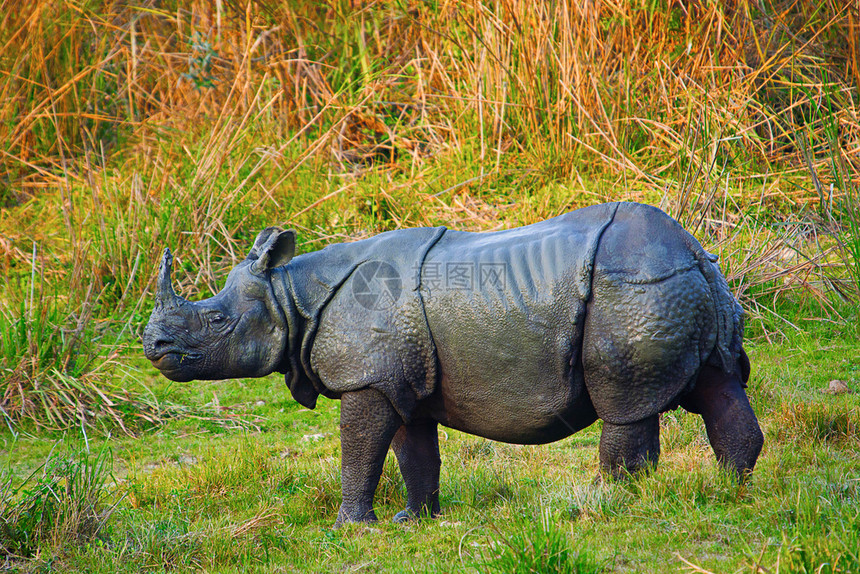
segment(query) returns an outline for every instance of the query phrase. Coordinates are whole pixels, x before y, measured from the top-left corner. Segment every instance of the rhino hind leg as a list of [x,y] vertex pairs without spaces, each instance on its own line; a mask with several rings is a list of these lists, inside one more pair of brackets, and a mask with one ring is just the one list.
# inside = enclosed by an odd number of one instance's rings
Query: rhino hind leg
[[373,509],[373,499],[383,468],[385,458],[393,437],[404,422],[386,397],[377,390],[368,388],[358,391],[344,393],[341,398],[341,440],[342,462],[342,503],[338,513],[336,526],[346,522],[370,522],[378,520]]
[[659,415],[654,415],[637,422],[626,424],[615,424],[604,421],[599,446],[599,455],[601,471],[616,479],[624,478],[629,475],[644,472],[657,465],[660,453],[659,432]]
[[744,482],[752,471],[763,445],[763,435],[740,379],[737,374],[729,375],[717,367],[707,366],[702,369],[692,392],[681,401],[681,406],[691,412],[700,414],[704,420],[708,437],[720,465],[732,472],[740,482]]
[[402,426],[397,432],[392,443],[392,448],[396,456],[406,487],[408,500],[406,509],[394,516],[394,522],[403,522],[424,516],[436,517],[440,512],[439,499],[439,482],[441,462],[439,450],[437,423],[433,420]]

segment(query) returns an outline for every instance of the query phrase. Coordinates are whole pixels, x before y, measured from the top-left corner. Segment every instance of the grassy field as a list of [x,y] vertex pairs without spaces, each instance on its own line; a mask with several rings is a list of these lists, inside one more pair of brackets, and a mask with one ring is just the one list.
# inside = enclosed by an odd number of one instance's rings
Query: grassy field
[[[517,0],[413,2],[129,2],[37,0],[26,5],[0,0],[0,475],[0,569],[27,572],[213,571],[736,572],[860,572],[860,73],[860,16],[856,3],[829,0],[694,2],[653,0],[535,3]],[[700,418],[678,410],[661,417],[663,455],[657,472],[628,482],[596,482],[599,423],[569,439],[538,447],[499,444],[447,430],[442,433],[442,517],[402,527],[388,520],[405,505],[405,491],[393,458],[387,462],[376,500],[380,524],[332,529],[340,499],[338,402],[325,400],[312,412],[294,403],[280,378],[171,384],[143,359],[138,336],[152,308],[156,264],[165,245],[176,254],[175,279],[183,296],[212,296],[264,226],[296,228],[301,252],[398,228],[431,225],[478,231],[525,225],[579,207],[619,199],[652,203],[676,217],[715,254],[747,314],[746,344],[754,369],[748,393],[765,431],[765,447],[751,483],[740,488],[717,469]],[[832,380],[843,381],[854,393],[823,393]]]
[[[211,408],[210,418],[178,417],[134,437],[89,435],[87,444],[81,431],[5,439],[4,453],[15,485],[32,472],[12,508],[51,513],[40,539],[28,541],[19,531],[14,552],[30,559],[12,564],[23,571],[137,572],[206,570],[224,572],[287,571],[666,572],[857,572],[860,558],[860,460],[860,402],[855,395],[835,396],[819,392],[834,377],[857,384],[860,359],[857,328],[811,329],[811,333],[788,337],[779,344],[751,343],[751,353],[756,369],[749,391],[767,440],[752,483],[741,489],[717,468],[699,417],[680,411],[665,414],[661,423],[663,454],[659,470],[647,477],[623,483],[596,482],[599,423],[575,436],[546,446],[519,446],[496,443],[449,430],[441,432],[443,515],[435,521],[401,526],[389,521],[406,504],[402,480],[390,454],[377,495],[378,525],[332,528],[340,500],[339,477],[338,402],[325,399],[315,412],[303,409],[288,397],[280,378],[204,383],[174,389],[149,375],[145,377],[161,400]],[[32,518],[18,522],[18,528],[32,527]],[[234,416],[250,422],[239,429]]]

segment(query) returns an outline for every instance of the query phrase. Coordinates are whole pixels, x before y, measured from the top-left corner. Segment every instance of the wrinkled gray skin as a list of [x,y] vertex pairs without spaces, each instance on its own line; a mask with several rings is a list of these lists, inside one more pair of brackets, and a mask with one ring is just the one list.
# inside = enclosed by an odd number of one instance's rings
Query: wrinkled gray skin
[[[751,366],[742,348],[743,315],[716,264],[693,237],[660,210],[639,204],[611,203],[582,209],[527,227],[491,233],[468,233],[436,228],[401,230],[295,257],[295,232],[269,228],[260,234],[247,258],[229,273],[224,290],[208,300],[192,303],[174,294],[170,278],[172,258],[168,249],[161,263],[155,309],[142,337],[145,354],[164,375],[175,381],[253,377],[282,372],[295,399],[312,409],[319,395],[341,399],[342,502],[336,523],[374,520],[373,499],[388,448],[393,448],[406,484],[408,503],[395,520],[438,514],[440,461],[437,428],[440,424],[494,440],[536,445],[561,439],[602,419],[599,462],[603,474],[619,477],[655,466],[659,455],[659,413],[680,407],[701,415],[718,461],[743,481],[752,470],[764,440],[744,390]],[[390,298],[373,300],[373,292],[387,292]]]

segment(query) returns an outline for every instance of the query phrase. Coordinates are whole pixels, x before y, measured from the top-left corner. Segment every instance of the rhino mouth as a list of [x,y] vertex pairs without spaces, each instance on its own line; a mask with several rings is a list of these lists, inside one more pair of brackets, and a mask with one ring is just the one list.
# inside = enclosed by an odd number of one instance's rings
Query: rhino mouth
[[151,363],[158,369],[163,372],[177,371],[187,366],[192,363],[200,360],[204,356],[199,353],[191,353],[176,351],[166,351],[150,359]]

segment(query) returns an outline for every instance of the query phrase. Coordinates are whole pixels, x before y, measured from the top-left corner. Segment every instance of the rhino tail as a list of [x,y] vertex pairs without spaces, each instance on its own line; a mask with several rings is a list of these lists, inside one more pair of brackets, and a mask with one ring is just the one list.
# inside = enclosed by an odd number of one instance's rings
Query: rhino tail
[[748,371],[744,372],[741,362],[746,359],[742,349],[742,343],[744,324],[744,311],[732,293],[724,276],[720,270],[717,261],[717,256],[707,252],[696,242],[693,250],[698,261],[702,272],[710,287],[714,304],[716,337],[715,346],[708,359],[708,363],[722,368],[726,373],[733,374],[740,365],[742,378],[745,384]]

